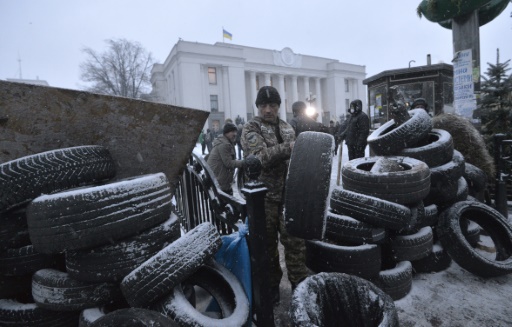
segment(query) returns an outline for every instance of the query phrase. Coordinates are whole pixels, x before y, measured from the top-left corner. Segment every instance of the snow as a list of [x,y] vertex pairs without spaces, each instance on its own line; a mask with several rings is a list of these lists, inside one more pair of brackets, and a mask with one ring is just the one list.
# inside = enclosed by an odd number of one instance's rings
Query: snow
[[[411,291],[402,299],[395,301],[395,306],[398,312],[401,327],[477,327],[488,326],[499,327],[512,326],[512,308],[510,301],[512,290],[512,275],[508,275],[491,278],[483,278],[468,272],[452,261],[450,267],[443,271],[435,273],[422,273],[414,274]],[[340,155],[338,150],[338,156],[333,156],[330,190],[336,187],[338,172],[338,162]],[[348,161],[348,151],[345,145],[341,154],[342,164]],[[199,144],[194,150],[195,154],[201,155],[201,148]],[[369,157],[369,150],[367,146],[365,155]],[[285,327],[288,321],[283,318],[283,323]],[[483,238],[483,244],[490,241]],[[287,317],[286,311],[281,317]],[[509,222],[512,218],[509,213]]]

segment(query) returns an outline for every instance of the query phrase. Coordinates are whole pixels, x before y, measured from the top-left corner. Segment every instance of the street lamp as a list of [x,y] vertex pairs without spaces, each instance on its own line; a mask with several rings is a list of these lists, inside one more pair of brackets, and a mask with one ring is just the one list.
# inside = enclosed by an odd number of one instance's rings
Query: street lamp
[[411,62],[415,62],[415,60],[410,60],[409,63],[409,68],[411,68]]

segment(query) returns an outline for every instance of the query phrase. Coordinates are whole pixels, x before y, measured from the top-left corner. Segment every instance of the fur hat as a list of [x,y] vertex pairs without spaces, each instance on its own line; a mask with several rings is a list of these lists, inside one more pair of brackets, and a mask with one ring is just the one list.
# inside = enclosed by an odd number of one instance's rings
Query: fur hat
[[274,103],[280,105],[281,103],[281,98],[278,91],[274,87],[270,86],[264,86],[259,89],[255,103],[257,107],[258,106],[262,104],[267,104]]
[[411,106],[411,110],[412,109],[416,108],[417,105],[423,105],[425,110],[428,110],[428,104],[424,98],[418,98],[414,100]]
[[238,130],[236,126],[232,123],[229,122],[225,124],[223,128],[223,134],[224,134],[228,133],[232,131],[236,131]]

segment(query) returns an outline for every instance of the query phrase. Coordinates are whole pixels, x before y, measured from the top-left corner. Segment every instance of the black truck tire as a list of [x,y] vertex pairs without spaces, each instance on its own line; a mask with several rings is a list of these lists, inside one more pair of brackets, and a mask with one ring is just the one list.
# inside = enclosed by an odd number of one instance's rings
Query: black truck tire
[[219,234],[216,228],[210,223],[202,223],[191,230],[186,234],[160,251],[126,276],[121,283],[121,289],[128,303],[133,307],[138,307],[147,308],[164,296],[170,293],[172,289],[196,271],[203,265],[205,261],[213,257],[220,247],[222,242]]
[[168,219],[171,212],[171,192],[170,185],[164,173],[159,173],[130,178],[99,186],[80,188],[50,195],[41,196],[33,200],[27,209],[27,220],[31,240],[36,250],[42,253],[55,253],[72,250],[86,249],[107,244],[131,236],[156,225]]
[[322,239],[325,232],[325,217],[328,205],[328,199],[332,165],[332,160],[334,145],[334,138],[330,134],[308,131],[300,134],[296,141],[291,155],[286,182],[284,208],[285,228],[290,235],[306,239]]
[[28,156],[0,164],[0,213],[28,202],[43,194],[49,194],[59,191],[84,185],[89,185],[111,179],[115,176],[115,164],[107,148],[100,146],[80,146],[49,151]]

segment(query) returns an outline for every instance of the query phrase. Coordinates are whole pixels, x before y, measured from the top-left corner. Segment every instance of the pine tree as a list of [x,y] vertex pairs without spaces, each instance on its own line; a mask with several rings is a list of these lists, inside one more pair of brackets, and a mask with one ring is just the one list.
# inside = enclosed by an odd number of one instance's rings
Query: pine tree
[[496,66],[490,63],[486,73],[482,77],[484,81],[482,82],[481,89],[483,96],[481,101],[482,115],[482,132],[488,141],[488,144],[492,142],[492,138],[494,134],[501,133],[506,134],[508,140],[512,137],[512,75],[508,75],[510,59],[500,64],[499,53],[499,49],[497,49],[497,57]]

